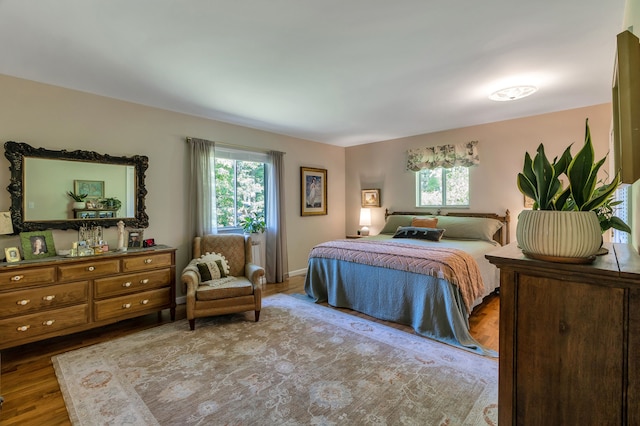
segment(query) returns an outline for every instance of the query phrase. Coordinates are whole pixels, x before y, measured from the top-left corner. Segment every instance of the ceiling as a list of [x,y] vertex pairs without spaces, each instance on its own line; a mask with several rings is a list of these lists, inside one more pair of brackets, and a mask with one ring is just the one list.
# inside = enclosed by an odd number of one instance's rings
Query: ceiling
[[[348,146],[610,102],[616,35],[622,31],[624,0],[439,0],[0,0],[0,73],[156,107],[339,146]],[[489,101],[489,92],[517,84],[534,84],[540,91],[526,98],[511,102]]]

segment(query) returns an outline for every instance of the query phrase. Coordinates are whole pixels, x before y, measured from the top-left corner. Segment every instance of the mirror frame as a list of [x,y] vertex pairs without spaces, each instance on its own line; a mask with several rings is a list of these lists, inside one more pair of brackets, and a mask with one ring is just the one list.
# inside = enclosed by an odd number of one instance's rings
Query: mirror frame
[[[145,173],[148,167],[148,157],[139,155],[129,157],[123,156],[119,157],[90,151],[77,150],[73,151],[61,150],[51,150],[43,148],[35,148],[25,143],[9,141],[4,143],[5,151],[5,157],[9,160],[11,176],[9,185],[7,189],[11,197],[11,204],[10,211],[15,234],[26,231],[39,231],[49,229],[57,229],[64,230],[73,229],[77,230],[82,226],[100,226],[105,227],[116,226],[121,219],[127,227],[138,228],[147,228],[149,219],[146,210],[145,198],[147,193],[145,185]],[[25,157],[105,163],[120,165],[135,166],[135,180],[136,206],[135,217],[124,218],[82,219],[49,220],[29,221],[24,221],[24,178],[23,174]]]

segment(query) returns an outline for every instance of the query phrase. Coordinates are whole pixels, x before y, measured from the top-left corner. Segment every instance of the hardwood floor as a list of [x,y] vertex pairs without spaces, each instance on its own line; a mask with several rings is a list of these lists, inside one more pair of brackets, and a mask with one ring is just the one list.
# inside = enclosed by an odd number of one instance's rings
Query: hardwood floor
[[[3,350],[1,356],[0,395],[4,396],[5,400],[0,416],[0,425],[71,425],[51,361],[51,356],[71,350],[91,345],[133,333],[165,323],[170,322],[169,312],[165,311],[159,315],[151,315],[124,321],[97,329]],[[482,345],[498,351],[499,296],[491,295],[486,298],[484,303],[476,308],[470,318],[471,333]],[[304,293],[304,276],[297,276],[282,284],[267,284],[264,293],[264,297],[278,293]],[[335,308],[345,312],[412,333],[411,327],[379,320],[351,310]],[[185,318],[185,305],[178,305],[177,319]]]

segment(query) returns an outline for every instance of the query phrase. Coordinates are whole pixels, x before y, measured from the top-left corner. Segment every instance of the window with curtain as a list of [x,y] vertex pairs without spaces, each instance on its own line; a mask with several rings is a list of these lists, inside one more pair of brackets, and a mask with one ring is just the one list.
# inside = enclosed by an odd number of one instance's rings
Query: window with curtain
[[479,164],[479,159],[476,140],[468,143],[455,145],[446,145],[408,150],[407,170],[416,172],[416,207],[468,207],[470,202],[469,179],[469,167]]
[[247,215],[255,213],[262,217],[266,217],[265,194],[265,171],[268,160],[267,154],[233,149],[232,148],[216,146],[214,171],[216,184],[215,186],[217,229],[228,229],[239,228],[241,219]]

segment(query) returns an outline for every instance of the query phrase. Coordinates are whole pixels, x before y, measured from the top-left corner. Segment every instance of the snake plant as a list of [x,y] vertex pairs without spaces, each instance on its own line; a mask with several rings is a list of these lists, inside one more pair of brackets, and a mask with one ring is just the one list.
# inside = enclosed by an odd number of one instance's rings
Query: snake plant
[[[567,147],[559,159],[555,157],[551,163],[546,156],[543,144],[540,144],[533,160],[528,152],[525,155],[523,171],[517,175],[517,183],[519,190],[525,195],[534,200],[533,210],[583,211],[595,211],[598,216],[603,231],[612,227],[630,233],[630,228],[620,219],[612,215],[611,207],[617,204],[612,197],[620,182],[620,175],[618,171],[611,183],[606,184],[598,180],[598,172],[606,160],[606,156],[598,161],[594,160],[595,155],[590,132],[589,124],[587,119],[585,128],[585,144],[573,158],[571,154],[571,145]],[[568,180],[567,188],[563,188],[560,178],[564,174]]]

